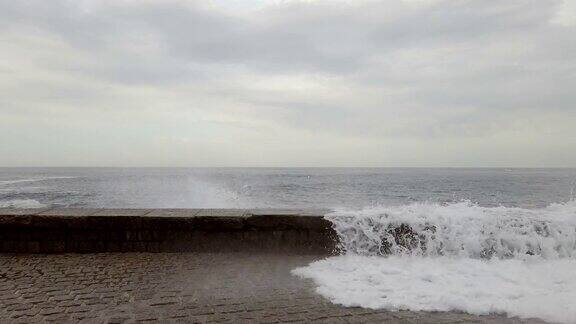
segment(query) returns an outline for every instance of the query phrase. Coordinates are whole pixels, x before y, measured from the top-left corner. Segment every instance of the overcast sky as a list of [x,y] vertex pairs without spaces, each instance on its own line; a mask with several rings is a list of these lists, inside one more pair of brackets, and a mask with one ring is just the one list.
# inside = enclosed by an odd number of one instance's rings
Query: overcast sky
[[0,166],[433,166],[576,167],[576,0],[498,0],[280,1],[268,0],[158,1],[0,0]]

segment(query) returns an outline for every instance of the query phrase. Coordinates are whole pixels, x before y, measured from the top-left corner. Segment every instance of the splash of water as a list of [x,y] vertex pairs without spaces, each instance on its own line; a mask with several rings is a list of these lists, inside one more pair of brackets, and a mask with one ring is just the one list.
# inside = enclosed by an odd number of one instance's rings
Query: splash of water
[[36,200],[32,199],[11,199],[13,200],[1,201],[0,202],[0,208],[40,208],[45,207],[47,206],[43,204]]
[[401,206],[368,208],[359,211],[339,210],[326,217],[332,222],[341,242],[342,255],[314,262],[306,267],[296,269],[291,272],[300,277],[312,279],[317,285],[317,292],[337,304],[377,309],[424,311],[464,311],[472,314],[483,315],[496,313],[525,318],[538,318],[554,322],[576,323],[576,307],[573,302],[576,296],[576,201],[571,201],[538,209],[530,209],[499,207],[487,208],[467,202],[448,204],[419,203]]
[[65,176],[52,176],[50,177],[42,177],[26,179],[6,180],[0,180],[0,186],[10,185],[22,183],[39,182],[48,180],[65,179],[72,179],[77,177]]
[[343,253],[369,256],[390,255],[452,256],[483,259],[496,258],[504,259],[515,258],[525,259],[531,257],[547,259],[572,258],[576,257],[576,200],[565,203],[553,204],[543,209],[530,209],[503,207],[483,207],[467,202],[448,204],[418,203],[407,205],[369,208],[359,211],[339,210],[325,217],[332,222],[340,241],[340,247]]

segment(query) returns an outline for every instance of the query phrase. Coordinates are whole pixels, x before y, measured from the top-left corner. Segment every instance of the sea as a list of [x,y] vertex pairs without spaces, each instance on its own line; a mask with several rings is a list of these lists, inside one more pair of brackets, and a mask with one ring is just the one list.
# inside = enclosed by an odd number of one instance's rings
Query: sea
[[[576,169],[460,168],[0,168],[0,207],[27,208],[60,207],[137,208],[324,208],[332,211],[325,216],[331,223],[339,239],[339,255],[322,259],[292,271],[293,275],[314,282],[317,292],[336,304],[374,309],[426,311],[461,311],[479,315],[498,314],[524,319],[535,318],[558,323],[576,323]],[[402,241],[395,240],[399,232],[403,235]]]
[[0,207],[86,207],[151,208],[243,208],[262,207],[285,208],[325,208],[332,209],[347,208],[360,209],[381,206],[397,206],[424,202],[428,203],[449,204],[466,201],[486,207],[499,207],[540,208],[573,200],[576,190],[576,169],[504,169],[398,168],[0,168]]

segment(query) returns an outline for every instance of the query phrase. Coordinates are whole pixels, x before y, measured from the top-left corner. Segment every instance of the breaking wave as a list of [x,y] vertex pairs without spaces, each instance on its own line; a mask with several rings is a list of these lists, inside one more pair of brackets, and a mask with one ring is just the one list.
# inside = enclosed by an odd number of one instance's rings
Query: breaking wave
[[56,176],[52,177],[44,177],[32,178],[24,179],[4,180],[0,180],[0,186],[11,185],[21,183],[37,182],[49,180],[60,179],[70,179],[75,178],[77,177],[63,176]]
[[46,205],[39,202],[39,201],[32,199],[11,199],[13,200],[0,201],[0,208],[39,208],[46,207]]
[[528,209],[504,207],[481,207],[468,202],[463,202],[445,205],[426,203],[417,203],[403,206],[370,208],[359,211],[341,210],[325,216],[332,222],[340,240],[340,247],[344,253],[363,255],[387,255],[456,256],[474,258],[520,258],[524,259],[528,256],[539,257],[546,259],[571,258],[576,256],[576,200],[566,203],[554,204],[542,209]]
[[341,255],[314,262],[307,266],[293,270],[293,275],[314,280],[317,292],[337,304],[375,309],[425,311],[462,311],[477,315],[500,314],[512,317],[533,318],[562,323],[576,323],[576,208],[576,201],[549,205],[540,209],[528,209],[504,207],[483,207],[467,202],[448,204],[418,203],[400,206],[369,208],[357,211],[343,209],[327,215],[340,239]]

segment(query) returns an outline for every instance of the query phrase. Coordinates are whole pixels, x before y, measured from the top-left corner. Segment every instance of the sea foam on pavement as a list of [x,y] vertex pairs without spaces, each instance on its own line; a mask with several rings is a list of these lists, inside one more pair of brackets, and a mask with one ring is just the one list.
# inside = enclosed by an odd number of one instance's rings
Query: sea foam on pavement
[[[337,304],[377,309],[425,311],[463,311],[477,315],[495,313],[524,318],[538,318],[553,322],[576,323],[576,203],[572,201],[539,209],[530,209],[499,207],[490,208],[477,206],[466,202],[446,205],[421,203],[401,206],[372,208],[359,211],[341,210],[327,216],[332,222],[341,242],[342,255],[315,262],[306,267],[293,270],[293,275],[313,279],[317,286],[317,292]],[[410,249],[395,242],[389,229],[402,224],[408,224],[417,237],[416,244]]]

